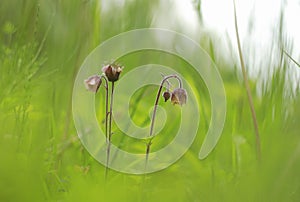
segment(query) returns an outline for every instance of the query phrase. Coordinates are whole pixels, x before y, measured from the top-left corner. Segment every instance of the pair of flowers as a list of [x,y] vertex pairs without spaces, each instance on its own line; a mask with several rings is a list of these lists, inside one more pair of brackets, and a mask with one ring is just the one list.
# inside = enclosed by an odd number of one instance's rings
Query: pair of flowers
[[[103,74],[99,76],[100,75],[94,75],[85,80],[84,81],[87,90],[97,93],[98,90],[102,82],[102,78],[106,82],[105,86],[106,92],[106,107],[105,112],[106,110],[105,123],[105,132],[107,143],[107,149],[106,172],[105,177],[107,177],[109,161],[110,157],[110,150],[112,134],[112,116],[113,104],[114,84],[119,78],[120,75],[124,68],[116,64],[110,64],[103,67],[102,70]],[[149,136],[150,137],[149,141],[146,145],[146,158],[145,169],[147,164],[148,158],[150,151],[150,147],[152,143],[154,126],[157,108],[160,95],[165,83],[167,83],[166,91],[163,94],[166,103],[170,98],[173,105],[177,104],[181,105],[186,104],[187,99],[187,95],[186,91],[182,86],[182,82],[180,78],[176,75],[167,75],[169,76],[164,76],[159,88],[154,105],[154,108],[152,116],[150,129]],[[170,84],[168,80],[172,78],[178,79],[179,84],[179,88],[177,88],[170,93]],[[109,82],[111,82],[110,105],[108,104],[109,90]],[[107,108],[110,107],[110,109]]]
[[[171,97],[171,103],[175,105],[176,104],[177,104],[181,105],[186,104],[187,99],[187,95],[186,91],[181,85],[181,80],[180,82],[180,87],[173,90],[173,92],[170,92],[168,87],[167,89],[168,90],[163,93],[163,95],[165,102],[169,100]],[[117,81],[119,78],[120,73],[124,70],[121,66],[114,64],[110,64],[103,67],[102,70],[108,81],[113,82]],[[99,76],[100,75],[93,75],[84,81],[85,83],[86,89],[95,93],[97,92],[102,82],[102,79],[103,75]],[[166,77],[165,78],[169,77],[173,75],[171,75]],[[166,81],[168,80],[167,78]]]
[[[114,64],[109,64],[111,65],[107,65],[102,68],[102,71],[106,77],[108,81],[113,82],[117,81],[119,78],[119,76],[123,69],[122,67]],[[100,75],[92,75],[94,76],[90,76],[88,79],[84,80],[86,88],[86,89],[95,93],[96,93],[101,85],[103,75],[99,76]]]

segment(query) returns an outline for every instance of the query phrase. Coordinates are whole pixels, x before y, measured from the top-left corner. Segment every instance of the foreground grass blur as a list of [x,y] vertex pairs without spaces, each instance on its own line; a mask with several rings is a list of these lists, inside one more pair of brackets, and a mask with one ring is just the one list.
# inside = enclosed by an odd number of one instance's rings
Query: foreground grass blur
[[[262,141],[262,163],[258,164],[256,158],[254,132],[248,103],[240,72],[234,61],[229,63],[215,57],[216,47],[213,43],[207,43],[211,37],[204,33],[200,36],[199,41],[208,52],[218,66],[225,85],[227,97],[227,116],[223,134],[216,148],[208,158],[202,161],[197,158],[199,148],[209,124],[210,116],[210,104],[209,95],[201,78],[195,77],[191,68],[182,60],[170,55],[162,57],[160,53],[151,52],[133,53],[120,59],[128,69],[143,64],[149,60],[161,64],[181,64],[184,76],[198,89],[202,121],[197,139],[189,150],[176,164],[160,172],[148,175],[145,184],[141,176],[127,175],[112,171],[108,182],[104,190],[104,167],[92,158],[80,143],[73,124],[71,109],[71,96],[74,78],[78,69],[89,52],[101,42],[123,31],[151,26],[154,11],[158,5],[158,1],[138,1],[126,2],[122,8],[116,6],[108,11],[101,8],[104,2],[75,0],[76,1],[37,1],[2,0],[0,7],[0,125],[0,201],[43,201],[47,200],[60,201],[156,201],[297,201],[300,197],[299,155],[300,151],[299,121],[300,115],[300,88],[293,88],[295,80],[289,79],[292,71],[289,58],[282,56],[280,60],[269,69],[274,69],[263,82],[256,78],[250,81],[251,92],[253,96]],[[142,100],[150,106],[153,102],[153,97],[147,94],[155,93],[150,86]],[[145,92],[137,93],[132,102],[138,103]],[[160,145],[156,145],[157,149],[171,139],[162,140]],[[165,129],[167,131],[176,130],[176,126]],[[134,113],[142,111],[137,105]],[[126,138],[125,143],[132,141]]]

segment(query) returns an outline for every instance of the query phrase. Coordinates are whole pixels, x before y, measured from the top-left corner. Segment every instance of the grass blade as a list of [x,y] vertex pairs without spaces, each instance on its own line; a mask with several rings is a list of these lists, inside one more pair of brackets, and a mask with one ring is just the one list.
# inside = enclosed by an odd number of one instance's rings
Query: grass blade
[[246,70],[242,53],[239,35],[238,28],[237,20],[236,9],[235,0],[233,0],[234,10],[234,16],[235,26],[236,36],[238,48],[239,56],[241,64],[242,72],[244,80],[245,88],[246,88],[247,96],[251,112],[253,123],[255,131],[256,145],[256,150],[257,158],[260,162],[261,156],[261,147],[259,131],[258,126],[257,118],[253,102],[253,99],[250,90],[249,82],[247,77]]
[[300,64],[295,60],[284,50],[283,51],[288,57],[290,59],[300,68]]

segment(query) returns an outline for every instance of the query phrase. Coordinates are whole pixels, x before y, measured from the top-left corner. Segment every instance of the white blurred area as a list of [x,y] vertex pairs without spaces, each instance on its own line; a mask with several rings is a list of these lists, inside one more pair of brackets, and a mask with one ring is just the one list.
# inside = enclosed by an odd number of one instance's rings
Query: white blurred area
[[[240,38],[246,63],[250,76],[256,77],[259,74],[268,74],[272,69],[267,68],[276,66],[279,62],[281,47],[279,47],[279,32],[281,12],[283,7],[283,28],[281,33],[286,41],[286,47],[283,47],[294,59],[300,62],[300,0],[236,0],[237,14]],[[238,64],[238,56],[234,23],[233,4],[233,0],[201,0],[201,13],[203,24],[201,26],[199,14],[195,7],[195,1],[191,0],[177,0],[169,1],[160,1],[160,10],[156,16],[153,23],[153,27],[160,27],[170,29],[181,32],[198,41],[201,32],[209,33],[213,35],[216,54],[219,52],[230,64],[234,59]],[[299,80],[300,68],[291,62],[290,65],[293,69],[295,79]],[[164,12],[169,8],[169,12]],[[235,50],[233,54],[231,50]]]
[[[295,44],[300,44],[300,30],[299,26],[300,20],[300,1],[298,0],[236,0],[238,19],[241,38],[246,38],[248,34],[248,27],[251,20],[254,29],[253,31],[255,35],[261,37],[262,41],[268,41],[270,36],[270,32],[273,32],[279,22],[281,9],[284,6],[284,18],[285,30],[294,41]],[[204,20],[206,26],[219,31],[220,32],[228,32],[230,36],[234,35],[233,16],[233,0],[202,0],[202,13]]]
[[[296,61],[300,62],[300,0],[236,0],[237,14],[240,38],[242,46],[244,57],[249,74],[255,78],[259,75],[264,74],[268,74],[273,70],[269,67],[276,67],[279,63],[281,48],[284,48]],[[234,23],[233,0],[201,0],[201,15],[196,7],[197,0],[160,0],[158,5],[153,13],[151,27],[167,29],[183,33],[198,42],[203,33],[211,35],[213,40],[217,60],[219,56],[231,65],[233,61],[239,65],[237,46]],[[108,1],[104,0],[101,6],[103,11],[108,10],[113,5],[121,9],[127,3],[134,2],[134,0],[112,0]],[[292,75],[296,81],[299,81],[300,75],[300,69],[292,62],[289,63],[292,70]],[[285,41],[283,43],[285,47],[279,47],[279,32]],[[280,31],[280,21],[281,13],[283,13],[283,31]]]
[[[239,32],[244,54],[246,59],[247,65],[253,68],[249,68],[250,75],[260,73],[260,68],[266,65],[272,65],[265,62],[271,60],[277,62],[280,47],[274,47],[274,44],[278,44],[281,12],[283,11],[283,32],[281,32],[287,43],[284,48],[295,60],[300,61],[300,29],[299,25],[300,19],[300,0],[294,0],[237,0],[236,3]],[[202,12],[204,24],[206,28],[216,31],[221,36],[220,45],[225,39],[226,33],[230,39],[234,49],[236,50],[236,43],[233,10],[233,0],[202,0]],[[296,74],[299,75],[299,68],[295,67]],[[291,64],[291,66],[295,66],[295,64]]]
[[[247,70],[251,78],[262,78],[261,82],[269,79],[274,68],[280,66],[281,48],[286,51],[300,64],[300,0],[236,0],[237,16],[240,39],[242,44],[242,49]],[[185,25],[183,32],[197,41],[199,33],[205,32],[212,35],[216,57],[220,56],[231,65],[233,61],[240,67],[239,63],[234,21],[233,0],[201,0],[201,14],[203,25],[199,24],[199,16],[195,18],[197,11],[193,6],[194,0],[174,0],[178,14],[183,22],[180,22]],[[300,68],[285,55],[283,55],[290,63],[286,79],[294,80],[294,88],[300,85]],[[280,20],[282,16],[283,18],[282,29],[280,29]],[[284,41],[280,42],[281,38]]]
[[175,31],[181,32],[190,37],[195,38],[199,35],[200,21],[199,14],[195,8],[191,0],[161,0],[157,10],[154,14],[154,17],[152,23],[152,27],[155,27],[169,29]]

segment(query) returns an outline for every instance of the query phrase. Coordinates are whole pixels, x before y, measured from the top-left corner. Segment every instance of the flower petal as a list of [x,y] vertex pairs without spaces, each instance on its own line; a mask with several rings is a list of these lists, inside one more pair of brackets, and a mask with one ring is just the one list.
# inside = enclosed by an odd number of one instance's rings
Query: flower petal
[[181,105],[186,104],[187,98],[187,93],[185,89],[181,88],[178,88],[174,90],[172,94],[171,99],[172,104],[175,104],[173,105],[177,104]]
[[88,79],[84,80],[85,86],[87,90],[91,91],[96,93],[100,86],[102,82],[101,77],[97,75],[92,75],[94,76],[90,76]]

